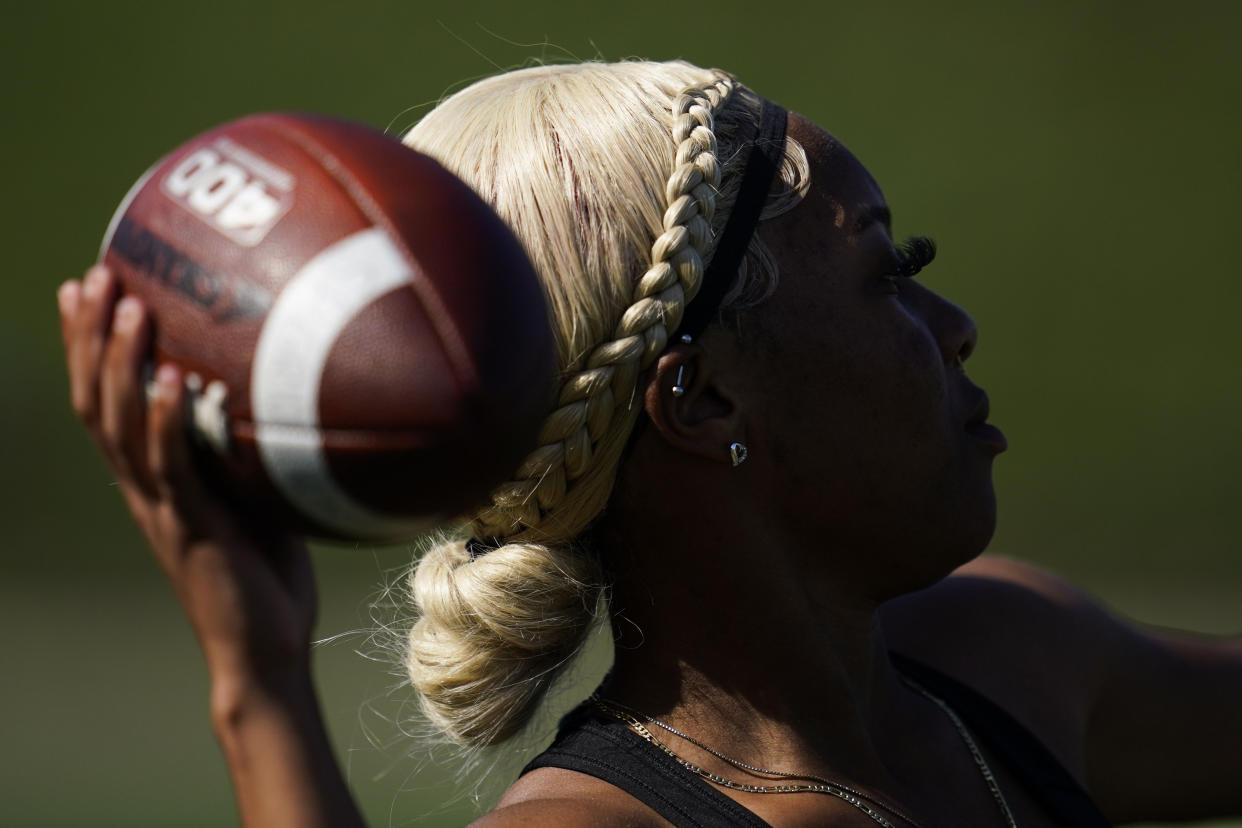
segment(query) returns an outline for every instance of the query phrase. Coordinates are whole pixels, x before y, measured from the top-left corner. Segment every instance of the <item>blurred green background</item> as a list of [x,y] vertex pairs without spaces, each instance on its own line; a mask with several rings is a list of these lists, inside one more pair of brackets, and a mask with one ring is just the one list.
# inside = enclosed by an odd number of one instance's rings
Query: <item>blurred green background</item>
[[[1242,133],[1242,4],[1231,2],[836,2],[566,5],[558,3],[314,3],[4,3],[0,42],[6,196],[0,203],[11,277],[0,305],[0,499],[4,528],[0,615],[5,666],[0,684],[0,825],[224,825],[235,820],[227,779],[207,725],[205,675],[191,637],[90,445],[68,412],[53,301],[54,286],[90,264],[111,211],[132,180],[160,155],[209,125],[258,110],[315,110],[400,130],[462,82],[507,67],[573,58],[678,57],[730,69],[755,89],[820,121],[852,147],[885,187],[900,233],[933,234],[943,251],[928,281],[972,311],[983,333],[970,373],[988,390],[1013,447],[997,464],[1002,517],[992,551],[1033,560],[1076,579],[1120,611],[1150,622],[1218,633],[1242,633],[1242,575],[1237,508],[1242,496],[1241,269],[1238,253]],[[388,720],[410,705],[386,667],[360,657],[377,587],[409,559],[409,549],[318,549],[323,604],[318,669],[333,736],[373,825],[458,825],[471,813],[469,802],[446,808],[452,774]]]

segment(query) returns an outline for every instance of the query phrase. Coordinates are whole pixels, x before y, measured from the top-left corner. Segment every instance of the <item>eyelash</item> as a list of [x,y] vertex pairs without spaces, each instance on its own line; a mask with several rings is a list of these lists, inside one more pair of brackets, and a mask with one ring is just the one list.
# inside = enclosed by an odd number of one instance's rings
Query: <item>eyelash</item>
[[899,289],[898,279],[913,277],[934,260],[936,253],[936,244],[930,237],[914,236],[897,245],[896,252],[897,261],[895,272],[883,276],[887,292],[896,294]]

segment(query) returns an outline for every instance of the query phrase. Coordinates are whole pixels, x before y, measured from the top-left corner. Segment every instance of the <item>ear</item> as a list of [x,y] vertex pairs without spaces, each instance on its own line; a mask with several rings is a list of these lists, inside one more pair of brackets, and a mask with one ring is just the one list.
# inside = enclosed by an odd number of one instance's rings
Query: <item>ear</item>
[[[735,441],[744,441],[745,437],[739,401],[730,386],[727,372],[721,370],[698,344],[678,344],[660,356],[646,388],[645,407],[647,415],[662,439],[675,449],[727,465],[730,463],[729,446]],[[674,388],[682,389],[679,394]]]

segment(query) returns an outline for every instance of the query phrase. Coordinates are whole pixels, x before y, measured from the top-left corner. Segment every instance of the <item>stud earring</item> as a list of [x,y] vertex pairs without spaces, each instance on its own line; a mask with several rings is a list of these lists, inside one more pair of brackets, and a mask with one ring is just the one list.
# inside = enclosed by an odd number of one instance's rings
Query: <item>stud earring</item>
[[732,465],[734,468],[745,462],[748,456],[748,450],[746,445],[740,442],[732,442],[729,448]]
[[689,334],[684,334],[680,336],[680,341],[684,344],[691,344],[693,340],[692,336]]
[[675,385],[671,388],[672,394],[676,397],[680,397],[684,395],[685,391],[683,384],[683,380],[684,364],[679,366],[678,375]]

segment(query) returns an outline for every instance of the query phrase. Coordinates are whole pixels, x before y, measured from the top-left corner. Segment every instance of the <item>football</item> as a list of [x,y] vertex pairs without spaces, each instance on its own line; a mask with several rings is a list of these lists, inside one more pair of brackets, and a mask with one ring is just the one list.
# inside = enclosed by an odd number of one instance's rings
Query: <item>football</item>
[[320,116],[262,113],[214,128],[183,144],[148,170],[127,193],[107,229],[100,259],[118,274],[124,292],[141,298],[154,322],[154,360],[181,365],[193,396],[190,414],[204,476],[258,518],[312,536],[351,540],[388,540],[414,536],[483,502],[530,449],[550,399],[555,347],[541,287],[520,243],[484,200],[434,161],[371,127]]

